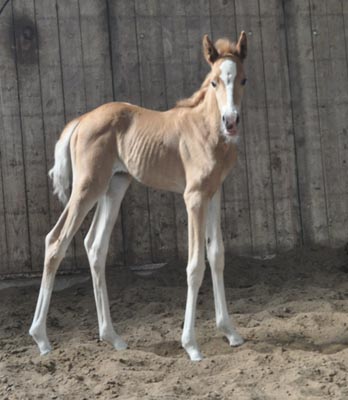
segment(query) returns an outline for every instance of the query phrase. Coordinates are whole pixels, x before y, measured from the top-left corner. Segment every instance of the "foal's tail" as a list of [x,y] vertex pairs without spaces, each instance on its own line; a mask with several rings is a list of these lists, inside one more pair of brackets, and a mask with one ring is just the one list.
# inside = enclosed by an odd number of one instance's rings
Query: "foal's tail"
[[66,204],[68,200],[68,196],[71,183],[71,175],[72,169],[70,149],[70,143],[71,137],[80,122],[80,119],[75,119],[66,125],[55,147],[55,151],[54,155],[55,161],[53,168],[49,172],[49,177],[52,179],[54,192],[62,203]]

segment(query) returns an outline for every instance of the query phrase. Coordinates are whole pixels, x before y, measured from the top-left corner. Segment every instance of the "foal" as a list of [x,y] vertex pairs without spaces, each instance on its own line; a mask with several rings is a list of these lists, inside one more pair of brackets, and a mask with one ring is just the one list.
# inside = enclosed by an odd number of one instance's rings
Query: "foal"
[[[231,323],[226,304],[223,279],[224,259],[224,249],[220,225],[220,209],[221,185],[236,160],[237,152],[239,114],[245,79],[243,64],[247,51],[246,33],[242,31],[237,44],[222,38],[213,44],[206,35],[203,39],[204,56],[212,68],[200,89],[189,98],[179,102],[176,107],[164,112],[154,111],[126,103],[115,102],[106,104],[70,122],[65,128],[55,148],[55,164],[50,172],[55,192],[66,206],[57,223],[46,237],[44,268],[41,286],[34,318],[29,332],[36,342],[42,355],[49,352],[51,348],[46,331],[46,320],[56,272],[72,239],[87,214],[96,203],[97,205],[92,223],[84,242],[91,269],[98,319],[100,339],[109,342],[117,349],[123,349],[128,346],[116,333],[112,325],[105,278],[105,265],[110,236],[116,220],[122,200],[132,179],[154,188],[183,193],[188,216],[188,256],[187,275],[188,289],[182,343],[191,360],[201,360],[202,356],[197,345],[194,331],[197,295],[203,278],[205,266],[204,247],[205,242],[212,275],[217,326],[228,339],[231,346],[241,345],[243,341]],[[72,185],[70,199],[67,193]]]

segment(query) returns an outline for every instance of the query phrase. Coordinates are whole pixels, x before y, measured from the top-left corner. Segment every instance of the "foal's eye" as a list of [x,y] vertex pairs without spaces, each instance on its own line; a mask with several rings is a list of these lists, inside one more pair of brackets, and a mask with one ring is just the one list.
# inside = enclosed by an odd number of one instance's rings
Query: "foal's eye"
[[211,84],[215,89],[217,85],[216,81],[212,81]]
[[246,84],[247,80],[247,78],[245,78],[241,81],[241,85],[244,86]]

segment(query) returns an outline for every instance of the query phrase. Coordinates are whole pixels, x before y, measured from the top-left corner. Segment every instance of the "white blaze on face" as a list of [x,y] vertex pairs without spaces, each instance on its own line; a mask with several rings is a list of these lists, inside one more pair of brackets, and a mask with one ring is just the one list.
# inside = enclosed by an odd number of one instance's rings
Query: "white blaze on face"
[[238,107],[234,103],[233,95],[234,87],[234,81],[237,74],[237,68],[236,63],[231,60],[226,60],[221,64],[220,69],[221,71],[220,78],[224,83],[226,91],[226,104],[222,106],[220,110],[221,116],[225,116],[226,119],[231,119],[235,120],[238,114]]

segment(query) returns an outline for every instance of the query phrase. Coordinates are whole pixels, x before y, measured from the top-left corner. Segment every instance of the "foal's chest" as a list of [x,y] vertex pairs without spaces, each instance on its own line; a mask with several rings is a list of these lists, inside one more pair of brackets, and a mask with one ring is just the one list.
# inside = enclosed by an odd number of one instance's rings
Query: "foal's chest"
[[203,191],[210,195],[214,194],[223,182],[235,163],[237,158],[236,146],[224,143],[222,143],[214,148],[210,149],[205,148],[204,151],[198,152],[191,152],[189,160],[186,160],[185,166],[187,186]]

